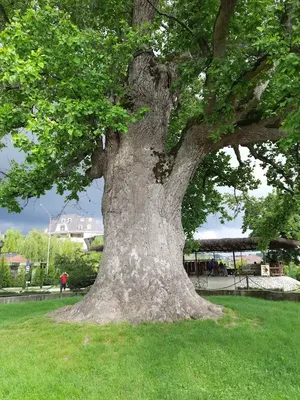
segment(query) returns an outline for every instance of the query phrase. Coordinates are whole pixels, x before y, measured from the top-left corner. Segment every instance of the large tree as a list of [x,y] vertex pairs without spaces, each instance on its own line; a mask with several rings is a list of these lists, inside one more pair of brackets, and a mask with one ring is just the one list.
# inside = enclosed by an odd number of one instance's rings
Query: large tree
[[[58,318],[71,321],[92,321],[103,323],[114,321],[174,321],[187,318],[218,317],[221,309],[198,297],[182,266],[184,239],[181,217],[182,203],[189,184],[195,172],[202,184],[196,179],[197,193],[215,194],[213,188],[205,184],[214,180],[210,168],[216,167],[222,174],[222,147],[233,146],[240,162],[239,147],[266,142],[271,152],[275,141],[287,136],[282,146],[291,146],[299,140],[299,101],[300,85],[299,38],[300,34],[299,11],[296,0],[290,2],[265,0],[254,1],[220,0],[161,1],[155,0],[103,0],[11,2],[2,1],[3,29],[1,36],[0,61],[1,99],[0,113],[1,135],[11,134],[15,146],[26,154],[23,164],[12,163],[10,171],[3,171],[0,193],[0,204],[12,211],[20,211],[23,201],[42,194],[55,184],[59,193],[69,190],[71,199],[94,179],[104,177],[105,184],[102,206],[105,235],[103,261],[95,284],[83,301],[58,313]],[[190,190],[190,200],[196,196]]]

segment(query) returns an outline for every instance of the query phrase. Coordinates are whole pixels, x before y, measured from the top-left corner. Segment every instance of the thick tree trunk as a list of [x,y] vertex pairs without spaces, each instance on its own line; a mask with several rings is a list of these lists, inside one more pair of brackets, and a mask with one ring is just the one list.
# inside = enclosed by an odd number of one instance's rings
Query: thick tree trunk
[[[135,133],[131,131],[121,145],[117,154],[108,167],[102,208],[105,232],[105,248],[99,274],[95,283],[83,301],[73,306],[60,310],[57,315],[57,319],[73,322],[91,322],[102,323],[126,321],[133,323],[148,321],[175,321],[192,318],[215,318],[222,314],[221,309],[198,296],[183,267],[182,260],[184,237],[181,224],[180,201],[174,207],[174,201],[170,202],[166,186],[160,182],[164,173],[158,166],[160,158],[154,149],[143,147],[137,153],[133,148],[130,137]],[[145,120],[131,128],[135,130],[146,126]]]

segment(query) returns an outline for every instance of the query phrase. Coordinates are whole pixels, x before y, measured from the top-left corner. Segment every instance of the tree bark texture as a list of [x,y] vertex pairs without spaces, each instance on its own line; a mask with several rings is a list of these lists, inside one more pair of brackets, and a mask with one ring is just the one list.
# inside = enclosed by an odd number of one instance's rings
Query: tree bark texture
[[115,158],[111,176],[106,179],[103,203],[103,213],[105,233],[105,245],[102,264],[96,281],[88,294],[82,302],[59,311],[56,319],[74,322],[91,322],[102,323],[127,321],[133,324],[148,321],[178,321],[183,319],[214,318],[222,314],[221,309],[198,296],[182,265],[182,254],[184,239],[181,223],[180,204],[174,210],[174,204],[168,203],[165,185],[157,181],[154,171],[158,157],[153,150],[145,150],[137,156],[125,142]]

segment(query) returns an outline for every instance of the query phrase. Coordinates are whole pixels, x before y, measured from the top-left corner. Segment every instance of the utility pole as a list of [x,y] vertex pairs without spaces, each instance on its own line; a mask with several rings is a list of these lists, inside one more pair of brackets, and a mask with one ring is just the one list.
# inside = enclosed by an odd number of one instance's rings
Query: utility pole
[[47,258],[47,262],[46,271],[48,275],[49,265],[50,255],[50,251],[51,233],[51,225],[52,221],[50,213],[47,210],[41,203],[40,205],[48,215],[49,216],[49,220],[48,237],[48,243]]

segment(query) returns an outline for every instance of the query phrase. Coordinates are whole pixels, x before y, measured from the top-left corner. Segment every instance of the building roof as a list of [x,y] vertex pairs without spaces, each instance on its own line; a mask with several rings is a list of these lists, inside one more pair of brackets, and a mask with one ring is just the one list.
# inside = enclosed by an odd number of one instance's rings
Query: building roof
[[6,262],[11,263],[26,263],[27,260],[23,257],[20,255],[15,255],[11,257],[7,256],[4,256]]
[[[84,217],[79,215],[73,214],[61,215],[60,218],[56,220],[52,220],[51,228],[50,233],[63,233],[90,232],[102,233],[99,225],[96,219],[91,217]],[[44,231],[48,233],[48,228]]]
[[[216,251],[221,252],[244,251],[253,251],[257,250],[260,238],[254,237],[250,237],[248,238],[232,238],[216,239],[212,239],[198,240],[200,247],[199,252],[214,252]],[[289,239],[279,238],[270,242],[269,248],[270,250],[289,249],[293,249],[300,248],[300,242],[293,240]]]

